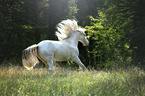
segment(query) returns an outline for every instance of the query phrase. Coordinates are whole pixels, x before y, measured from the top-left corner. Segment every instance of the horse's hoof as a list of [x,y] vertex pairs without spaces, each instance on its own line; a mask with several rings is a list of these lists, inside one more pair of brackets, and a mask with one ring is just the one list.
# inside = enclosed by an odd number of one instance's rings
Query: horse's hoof
[[51,68],[47,69],[51,72],[53,72],[53,69]]

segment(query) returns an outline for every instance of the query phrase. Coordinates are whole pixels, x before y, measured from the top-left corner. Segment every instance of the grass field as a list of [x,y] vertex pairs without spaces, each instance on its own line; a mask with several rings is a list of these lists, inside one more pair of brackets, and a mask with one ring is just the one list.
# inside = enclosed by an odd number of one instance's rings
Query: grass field
[[29,71],[22,67],[18,66],[12,66],[8,67],[2,66],[0,68],[0,95],[3,96],[145,96],[145,71],[138,68],[130,68],[114,70],[109,71],[93,70],[86,71],[84,72],[73,69],[67,68],[60,68],[59,70],[55,70],[52,74],[47,69],[43,68],[36,68],[33,70]]

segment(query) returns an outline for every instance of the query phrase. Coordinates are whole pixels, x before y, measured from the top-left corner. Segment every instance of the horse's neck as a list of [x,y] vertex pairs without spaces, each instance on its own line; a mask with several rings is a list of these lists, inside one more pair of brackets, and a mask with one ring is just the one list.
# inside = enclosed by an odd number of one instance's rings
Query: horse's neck
[[77,46],[78,46],[79,37],[79,33],[75,33],[73,34],[69,37],[70,38],[65,39],[65,43],[66,42],[72,45]]

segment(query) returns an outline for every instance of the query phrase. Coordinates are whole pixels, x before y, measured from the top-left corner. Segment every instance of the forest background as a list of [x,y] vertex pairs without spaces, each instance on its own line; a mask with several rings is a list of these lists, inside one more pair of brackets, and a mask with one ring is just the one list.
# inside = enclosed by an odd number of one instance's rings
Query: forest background
[[145,37],[144,39],[145,33],[145,11],[144,13],[145,7],[144,8],[145,0],[0,0],[0,61],[2,65],[4,62],[8,62],[15,59],[18,63],[17,64],[21,65],[21,54],[24,49],[32,44],[36,44],[43,40],[57,40],[57,37],[55,35],[56,27],[58,23],[65,19],[74,19],[78,21],[79,25],[86,28],[87,37],[90,43],[88,47],[83,47],[81,43],[79,43],[80,57],[85,66],[90,66],[95,68],[99,66],[101,67],[110,66],[119,62],[128,62],[132,64],[144,66],[145,58]]

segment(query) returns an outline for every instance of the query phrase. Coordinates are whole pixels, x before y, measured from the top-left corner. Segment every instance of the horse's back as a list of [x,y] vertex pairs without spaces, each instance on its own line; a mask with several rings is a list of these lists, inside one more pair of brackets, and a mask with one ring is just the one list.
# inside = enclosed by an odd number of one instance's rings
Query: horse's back
[[39,48],[39,52],[41,55],[48,54],[46,55],[54,54],[56,51],[61,50],[62,50],[62,49],[65,44],[64,44],[60,41],[47,40],[43,40],[45,41],[42,41],[38,44]]
[[48,53],[49,51],[49,53],[53,51],[55,46],[54,42],[55,42],[57,41],[46,40],[42,41],[38,44],[39,48],[40,55],[43,51],[44,53],[47,52]]

